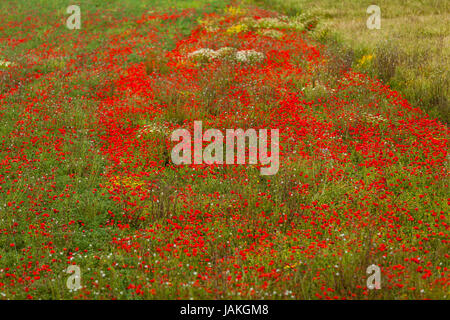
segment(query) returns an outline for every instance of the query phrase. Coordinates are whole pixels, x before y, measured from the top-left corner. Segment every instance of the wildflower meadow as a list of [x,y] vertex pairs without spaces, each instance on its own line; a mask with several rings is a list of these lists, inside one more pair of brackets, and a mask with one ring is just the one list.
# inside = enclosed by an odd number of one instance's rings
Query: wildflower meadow
[[[449,229],[449,130],[443,110],[444,97],[433,105],[441,111],[433,114],[419,103],[413,103],[389,80],[398,76],[392,49],[356,55],[333,51],[333,43],[325,41],[327,29],[317,15],[305,10],[287,11],[266,1],[174,0],[72,1],[2,0],[0,10],[0,300],[38,299],[241,300],[364,300],[449,299],[450,270]],[[372,14],[360,9],[361,28],[374,34],[385,28],[381,4],[381,29],[376,29],[376,20],[365,22]],[[443,59],[442,70],[449,67]]]

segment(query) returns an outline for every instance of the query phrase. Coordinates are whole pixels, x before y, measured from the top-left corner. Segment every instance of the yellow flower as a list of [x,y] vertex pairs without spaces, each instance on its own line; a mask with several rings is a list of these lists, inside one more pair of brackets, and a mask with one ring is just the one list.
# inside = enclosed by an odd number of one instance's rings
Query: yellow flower
[[130,177],[123,177],[115,176],[111,181],[113,184],[134,189],[134,188],[143,186],[144,184],[145,186],[145,182],[136,178]]
[[361,66],[366,65],[364,64],[371,62],[374,57],[375,56],[371,54],[363,56],[358,62],[358,65]]
[[242,32],[248,31],[248,26],[244,24],[238,24],[230,27],[226,30],[227,33],[232,34],[236,34]]
[[238,7],[235,7],[231,6],[225,9],[225,13],[227,13],[233,16],[241,15],[245,13],[245,10]]
[[283,268],[286,269],[292,269],[296,267],[298,263],[296,263],[291,265],[287,265]]

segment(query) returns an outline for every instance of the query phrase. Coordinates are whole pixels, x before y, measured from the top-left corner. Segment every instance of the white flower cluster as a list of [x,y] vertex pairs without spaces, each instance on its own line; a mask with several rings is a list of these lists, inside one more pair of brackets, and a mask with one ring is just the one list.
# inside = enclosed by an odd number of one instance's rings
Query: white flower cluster
[[376,123],[379,122],[383,122],[387,121],[387,119],[380,115],[374,115],[370,113],[364,112],[360,113],[363,115],[368,122]]
[[168,129],[165,125],[161,123],[154,122],[149,124],[144,125],[139,129],[137,133],[137,137],[139,138],[144,135],[151,134],[160,134],[167,135],[168,133]]
[[187,56],[197,62],[209,62],[215,59],[227,60],[236,61],[242,63],[254,63],[261,62],[265,57],[263,53],[253,50],[245,50],[237,51],[237,49],[230,47],[224,47],[217,50],[213,50],[208,48],[199,49],[189,54]]
[[6,67],[13,66],[16,65],[12,62],[10,62],[5,60],[1,60],[0,58],[0,67]]
[[237,51],[238,50],[232,47],[222,47],[215,52],[216,54],[216,58],[221,59],[232,59],[235,55]]
[[188,54],[188,57],[198,62],[208,62],[216,58],[216,51],[213,50],[208,48],[202,48]]
[[236,52],[236,56],[235,56],[237,61],[243,63],[257,63],[262,61],[265,57],[263,53],[255,51],[256,50],[243,50]]

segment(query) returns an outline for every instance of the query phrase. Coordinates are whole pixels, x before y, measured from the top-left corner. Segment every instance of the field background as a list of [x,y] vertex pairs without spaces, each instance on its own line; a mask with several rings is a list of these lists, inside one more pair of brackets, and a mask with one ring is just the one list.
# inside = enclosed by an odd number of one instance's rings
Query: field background
[[[77,33],[64,27],[67,6],[73,1],[10,0],[0,1],[0,59],[15,62],[15,68],[0,67],[0,299],[223,299],[448,299],[449,260],[448,249],[448,148],[449,46],[448,1],[312,1],[269,1],[259,0],[239,2],[174,0],[166,1],[78,1],[82,9],[82,29]],[[261,177],[255,168],[176,168],[167,165],[167,130],[201,119],[209,126],[269,126],[274,123],[287,127],[286,148],[294,155],[273,178]],[[271,56],[270,65],[259,68],[186,62],[187,53],[202,46],[216,48],[227,45],[246,48],[257,43],[268,57],[275,44],[284,55]],[[275,10],[303,28],[300,32],[285,30],[289,44],[277,38],[247,36],[238,21],[246,15],[278,17],[277,12],[267,12],[256,7]],[[374,262],[383,263],[384,290],[368,291],[365,286],[366,266]],[[82,266],[84,289],[77,291],[67,290],[65,268],[72,263]],[[342,79],[342,68],[347,68],[379,78],[410,100],[411,105],[375,81],[352,77]],[[368,30],[365,26],[367,5],[379,4],[382,16],[382,30]],[[220,109],[236,105],[243,107],[243,114]],[[221,27],[227,30],[211,35],[203,31]],[[305,109],[295,104],[299,93]],[[320,62],[315,61],[317,52],[324,54]],[[244,110],[250,103],[256,109]],[[314,30],[302,27],[313,24]]]

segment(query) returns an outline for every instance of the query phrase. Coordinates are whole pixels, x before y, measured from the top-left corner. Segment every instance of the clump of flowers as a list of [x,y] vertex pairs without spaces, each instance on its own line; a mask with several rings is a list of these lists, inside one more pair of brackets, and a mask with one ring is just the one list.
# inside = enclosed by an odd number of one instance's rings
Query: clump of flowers
[[214,52],[215,53],[217,58],[225,60],[231,60],[235,57],[237,50],[236,48],[230,47],[223,47]]
[[231,34],[236,34],[241,32],[245,32],[249,30],[248,26],[245,24],[239,24],[229,27],[226,31],[226,33]]
[[223,19],[224,18],[219,18],[213,17],[215,18],[208,17],[210,18],[201,19],[197,19],[198,23],[204,27],[206,31],[211,32],[216,32],[220,29],[218,26],[218,25]]
[[372,123],[386,122],[387,120],[386,118],[381,115],[374,115],[370,113],[364,112],[362,112],[363,117],[369,122]]
[[156,121],[154,120],[155,121],[140,126],[136,133],[136,137],[139,138],[143,136],[150,135],[161,135],[166,136],[170,135],[170,127],[171,123],[169,122],[164,122],[166,123]]
[[245,18],[241,21],[244,23],[251,29],[257,30],[260,29],[267,29],[290,30],[297,31],[312,30],[317,26],[318,22],[317,18],[306,14],[302,14],[294,17],[281,16],[274,18],[275,17],[257,19],[249,18]]
[[[244,17],[240,19],[240,23],[230,26],[226,31],[227,34],[237,34],[251,30],[256,31],[261,34],[265,32],[272,38],[280,38],[282,35],[276,32],[278,30],[289,30],[298,31],[311,30],[316,27],[318,22],[317,18],[306,14],[302,14],[294,17],[289,17],[281,15],[277,17],[269,17],[257,19],[249,17]],[[215,32],[219,30],[218,24],[219,20],[199,20],[199,23],[203,25],[207,31]],[[245,12],[238,8],[231,7],[225,10],[233,16],[238,15],[243,15]]]
[[266,58],[264,54],[255,50],[245,50],[237,51],[237,49],[230,47],[224,47],[217,50],[213,50],[208,48],[199,49],[187,55],[196,62],[203,63],[207,63],[212,61],[215,59],[226,60],[233,61],[241,63],[252,64],[260,62]]
[[364,55],[358,62],[358,66],[362,67],[363,66],[369,63],[373,60],[374,56],[375,55],[370,54],[368,55]]
[[0,67],[6,67],[6,68],[10,66],[14,66],[15,65],[14,63],[9,61],[3,60],[0,59]]
[[210,62],[217,57],[216,51],[208,48],[201,48],[189,54],[188,57],[197,62],[201,63],[205,63]]
[[135,177],[113,176],[110,181],[112,184],[122,186],[133,189],[137,187],[141,187],[146,185],[145,181],[139,179]]
[[237,62],[243,63],[247,63],[251,64],[261,62],[265,57],[263,53],[253,50],[242,50],[237,52],[235,57]]
[[235,7],[231,6],[225,9],[225,13],[232,15],[230,16],[235,16],[242,15],[246,13],[246,10],[239,7]]

